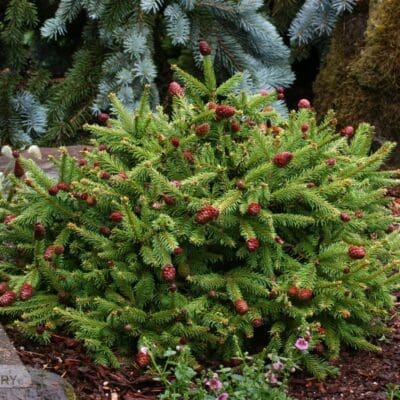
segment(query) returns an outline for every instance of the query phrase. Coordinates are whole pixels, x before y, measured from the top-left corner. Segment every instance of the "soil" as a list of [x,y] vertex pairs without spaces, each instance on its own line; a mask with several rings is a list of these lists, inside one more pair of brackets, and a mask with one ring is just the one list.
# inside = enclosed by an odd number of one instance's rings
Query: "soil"
[[[162,391],[162,387],[149,376],[134,367],[132,361],[128,360],[117,370],[95,365],[86,354],[81,343],[72,338],[54,334],[51,343],[47,345],[38,345],[21,336],[16,330],[8,329],[7,333],[13,342],[23,363],[27,365],[57,373],[69,381],[74,388],[79,400],[98,400],[102,399],[121,400],[154,400]],[[393,330],[391,335],[376,342],[382,347],[382,351],[378,353],[346,350],[342,351],[341,356],[334,364],[340,369],[340,376],[330,378],[323,382],[319,382],[314,378],[303,375],[297,375],[292,378],[290,384],[290,395],[296,399],[303,400],[315,399],[322,400],[386,400],[387,384],[395,384],[400,385],[400,314],[400,292],[397,292],[397,310],[392,311],[389,323]]]

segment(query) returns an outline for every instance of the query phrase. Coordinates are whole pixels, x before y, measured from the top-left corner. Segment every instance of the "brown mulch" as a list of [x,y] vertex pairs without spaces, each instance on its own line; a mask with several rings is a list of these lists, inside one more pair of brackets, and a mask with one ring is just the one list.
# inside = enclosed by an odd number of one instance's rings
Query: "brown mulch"
[[290,395],[299,400],[309,400],[313,399],[324,400],[386,400],[387,384],[400,384],[400,291],[397,294],[397,309],[392,312],[389,324],[393,330],[392,334],[384,340],[376,343],[383,349],[380,353],[375,353],[364,351],[354,351],[352,350],[342,351],[339,359],[333,364],[340,369],[340,375],[336,377],[332,377],[323,382],[319,382],[314,378],[303,376],[299,376],[292,379],[290,383]]
[[[115,370],[94,364],[86,354],[81,344],[74,339],[59,335],[54,335],[51,343],[44,346],[38,345],[21,336],[16,330],[6,330],[16,348],[21,359],[25,364],[57,373],[69,381],[74,388],[79,400],[98,400],[102,399],[119,400],[155,400],[162,390],[159,384],[143,373],[135,368],[132,361],[126,360],[119,370]],[[363,351],[342,351],[340,359],[334,363],[340,370],[340,376],[332,377],[323,382],[318,382],[315,378],[300,375],[293,377],[290,383],[290,395],[299,400],[309,400],[313,399],[324,400],[386,400],[387,384],[400,384],[400,316],[398,312],[400,308],[400,292],[397,292],[397,310],[393,310],[389,324],[394,332],[384,341],[378,342],[382,348],[382,352],[374,353]]]
[[158,383],[154,381],[151,376],[147,376],[133,366],[133,362],[123,361],[123,365],[117,370],[97,365],[87,356],[81,343],[72,338],[54,334],[51,343],[47,345],[39,345],[26,339],[16,329],[6,329],[7,333],[16,348],[20,358],[24,364],[57,373],[71,383],[79,400],[101,400],[105,399],[116,400],[155,400],[162,389]]

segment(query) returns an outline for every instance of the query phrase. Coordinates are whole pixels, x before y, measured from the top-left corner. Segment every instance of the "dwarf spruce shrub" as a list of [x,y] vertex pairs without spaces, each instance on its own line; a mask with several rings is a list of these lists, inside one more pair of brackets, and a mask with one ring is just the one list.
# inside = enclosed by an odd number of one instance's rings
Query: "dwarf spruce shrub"
[[163,354],[165,349],[179,345],[188,346],[197,358],[215,357],[225,361],[234,356],[236,339],[243,350],[247,348],[256,331],[269,353],[294,354],[297,362],[320,378],[331,370],[326,360],[337,357],[342,343],[360,349],[377,350],[368,338],[385,332],[384,318],[394,302],[390,291],[399,283],[397,233],[393,228],[394,218],[386,207],[385,186],[396,184],[394,171],[378,171],[395,144],[386,143],[374,153],[370,153],[372,130],[368,124],[337,129],[332,113],[319,124],[308,100],[300,100],[298,112],[291,112],[289,120],[281,120],[272,105],[277,93],[262,92],[251,96],[237,90],[243,76],[239,73],[217,87],[210,54],[203,57],[205,78],[203,83],[173,65],[177,79],[184,85],[174,82],[169,87],[173,110],[168,115],[160,106],[155,113],[148,107],[149,88],[145,89],[139,108],[133,113],[126,111],[115,95],[110,95],[116,117],[86,128],[95,135],[94,147],[83,152],[81,160],[73,159],[63,149],[61,158],[54,161],[58,169],[58,182],[47,176],[33,163],[14,154],[25,175],[24,179],[15,177],[16,193],[10,202],[3,201],[0,210],[1,293],[0,313],[15,317],[17,328],[34,339],[48,341],[54,329],[68,330],[81,340],[97,362],[118,366],[118,354],[135,354],[138,365],[145,367],[151,360],[139,350],[150,342],[153,354]]

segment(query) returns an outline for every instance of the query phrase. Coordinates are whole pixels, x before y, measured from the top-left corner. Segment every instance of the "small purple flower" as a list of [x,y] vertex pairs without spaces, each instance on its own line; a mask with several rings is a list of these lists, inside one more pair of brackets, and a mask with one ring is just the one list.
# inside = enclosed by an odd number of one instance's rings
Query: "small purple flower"
[[207,390],[214,391],[218,390],[222,388],[222,382],[219,380],[218,375],[219,374],[214,373],[213,376],[213,378],[205,380],[205,386]]
[[229,398],[229,397],[228,393],[224,392],[220,394],[215,400],[228,400]]
[[278,362],[275,362],[272,364],[272,368],[276,371],[280,371],[283,367],[283,363],[279,361],[276,361]]
[[299,350],[304,351],[308,349],[309,345],[308,341],[301,337],[296,340],[295,347]]
[[278,382],[278,380],[275,374],[271,374],[270,378],[269,379],[270,383],[273,384],[277,384]]

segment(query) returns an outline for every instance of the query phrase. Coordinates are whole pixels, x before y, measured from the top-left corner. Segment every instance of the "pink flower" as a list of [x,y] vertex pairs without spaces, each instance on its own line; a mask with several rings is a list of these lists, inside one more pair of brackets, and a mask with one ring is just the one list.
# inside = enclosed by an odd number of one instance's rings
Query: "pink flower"
[[295,347],[299,350],[304,351],[308,349],[309,345],[308,341],[301,337],[296,340]]
[[229,398],[229,397],[228,393],[224,392],[220,394],[215,400],[228,400]]
[[276,371],[280,371],[283,367],[283,363],[279,361],[276,361],[278,362],[275,362],[272,364],[272,368]]
[[222,388],[222,383],[218,378],[218,374],[214,373],[213,376],[213,378],[205,380],[205,386],[207,390],[214,391],[218,390]]
[[271,374],[270,378],[269,380],[271,384],[277,384],[278,382],[278,380],[275,374]]

